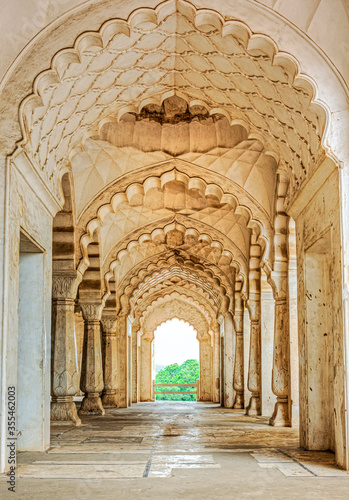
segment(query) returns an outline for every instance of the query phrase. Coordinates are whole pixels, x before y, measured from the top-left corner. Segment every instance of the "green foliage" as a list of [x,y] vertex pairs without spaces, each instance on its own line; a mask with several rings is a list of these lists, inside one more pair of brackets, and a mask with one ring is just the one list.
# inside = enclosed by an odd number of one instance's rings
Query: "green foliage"
[[[188,359],[180,365],[176,363],[167,366],[156,374],[155,379],[155,383],[165,383],[180,384],[195,383],[199,377],[199,362],[194,359]],[[179,401],[196,401],[196,395],[187,394],[179,395],[169,394],[161,395],[156,395],[156,400]],[[188,391],[194,391],[196,387],[158,387],[155,391],[170,391],[168,390],[179,392]]]

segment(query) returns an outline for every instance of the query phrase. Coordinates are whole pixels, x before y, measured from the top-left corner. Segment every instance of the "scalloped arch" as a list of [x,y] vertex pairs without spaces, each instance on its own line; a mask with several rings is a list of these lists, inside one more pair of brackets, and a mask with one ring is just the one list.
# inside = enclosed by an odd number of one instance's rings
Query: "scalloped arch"
[[[132,273],[125,277],[123,281],[118,288],[118,290],[127,290],[128,286],[132,286],[136,275],[143,279],[150,270],[151,273],[169,265],[181,267],[184,273],[191,271],[198,273],[202,276],[204,276],[214,284],[214,288],[218,288],[225,293],[232,293],[232,283],[227,277],[216,265],[209,262],[202,263],[194,261],[186,256],[182,256],[178,253],[169,251],[158,256],[158,258],[148,262],[143,262],[132,270]],[[125,283],[130,283],[130,285],[124,285]]]
[[208,312],[211,318],[215,319],[217,316],[216,306],[208,294],[203,292],[201,288],[191,284],[189,288],[184,285],[179,286],[175,285],[163,287],[160,284],[150,289],[141,296],[135,304],[132,313],[135,318],[139,318],[140,314],[151,304],[156,300],[161,297],[173,294],[174,293],[185,296],[190,300],[194,301],[198,306]]
[[[310,79],[299,74],[299,68],[294,58],[288,54],[278,52],[276,44],[264,34],[252,34],[248,26],[237,20],[227,20],[211,9],[197,9],[186,1],[170,0],[153,9],[139,9],[133,12],[127,21],[121,19],[107,20],[98,32],[86,32],[78,37],[73,47],[60,50],[53,59],[51,68],[37,76],[34,83],[34,92],[23,101],[20,108],[20,118],[23,136],[21,145],[59,193],[57,171],[65,166],[69,152],[87,130],[107,115],[129,105],[138,106],[152,96],[175,92],[206,102],[210,109],[223,109],[231,119],[247,123],[251,131],[262,134],[268,150],[276,152],[292,173],[292,188],[294,192],[304,180],[311,165],[315,165],[322,151],[321,142],[326,122],[326,110],[322,103],[314,102],[316,93]],[[176,50],[165,55],[187,64],[187,74],[181,73],[174,63],[172,88],[166,81],[166,75],[158,73],[160,78],[151,81],[149,70],[141,64],[150,50],[159,55],[166,40],[177,36],[178,43],[189,44],[191,50],[201,58],[202,63],[197,68],[193,61],[187,61],[185,51]],[[101,86],[99,78],[102,74],[109,77],[110,85]],[[191,37],[192,30],[201,41],[199,47]],[[216,60],[211,62],[208,55],[214,51],[217,55]],[[157,46],[153,39],[156,34],[162,39]],[[71,113],[67,111],[67,103],[74,102]],[[204,67],[215,68],[211,76]],[[134,57],[133,46],[138,50],[138,57]],[[157,67],[162,68],[161,58],[157,62]],[[134,71],[140,66],[139,75]],[[114,70],[119,73],[112,78]],[[224,65],[229,63],[230,71]]]
[[191,324],[197,332],[197,336],[200,341],[211,337],[211,333],[210,325],[211,319],[209,315],[205,313],[202,309],[195,306],[193,302],[189,302],[186,298],[175,293],[172,297],[168,296],[161,297],[146,309],[142,315],[140,322],[144,335],[153,335],[157,327],[165,321],[167,320],[176,318],[184,320]]
[[[215,264],[227,274],[230,268],[234,268],[243,281],[247,275],[247,269],[245,263],[235,259],[233,254],[229,250],[225,249],[220,241],[213,239],[208,233],[200,233],[195,227],[187,227],[177,222],[172,222],[162,227],[158,227],[150,232],[146,232],[141,235],[135,240],[131,240],[124,249],[118,251],[115,260],[111,261],[110,268],[113,272],[117,285],[122,281],[123,277],[135,266],[147,259],[165,252],[169,248],[176,248],[202,258]],[[176,241],[172,243],[168,240],[174,232],[179,232],[182,236],[183,240],[181,244]]]
[[[88,222],[86,227],[86,231],[80,239],[80,244],[83,257],[78,267],[79,271],[83,273],[89,264],[87,248],[89,244],[93,242],[94,237],[94,233],[100,229],[106,216],[116,213],[118,206],[123,203],[128,203],[134,206],[137,204],[142,204],[144,198],[151,189],[155,189],[162,194],[166,184],[175,181],[182,182],[188,191],[192,189],[201,192],[202,198],[206,200],[205,203],[212,203],[212,199],[216,203],[229,205],[232,212],[242,216],[247,220],[246,227],[254,231],[264,251],[264,260],[268,259],[269,251],[270,247],[268,231],[260,221],[254,219],[250,208],[239,204],[238,198],[234,194],[224,193],[220,186],[215,184],[208,184],[203,180],[199,178],[192,178],[175,168],[164,173],[158,177],[148,177],[141,183],[134,183],[129,185],[125,191],[114,194],[109,203],[101,206],[97,212],[97,216]],[[165,203],[161,199],[159,203]]]
[[218,310],[221,306],[223,297],[227,295],[232,299],[233,293],[230,283],[223,284],[213,271],[207,268],[203,270],[199,268],[186,268],[181,266],[169,259],[150,264],[146,268],[142,267],[130,277],[125,285],[117,290],[117,307],[126,308],[127,311],[130,306],[133,308],[138,299],[145,293],[152,288],[157,286],[160,282],[175,280],[175,282],[179,282],[183,281],[191,283],[200,288],[211,297]]
[[175,291],[170,293],[166,293],[160,297],[154,298],[152,302],[140,310],[141,314],[141,325],[147,315],[151,313],[153,309],[160,305],[171,301],[175,299],[180,300],[189,304],[196,308],[206,319],[208,325],[211,327],[211,322],[214,322],[216,318],[213,316],[206,310],[202,308],[202,304],[193,298],[185,294]]

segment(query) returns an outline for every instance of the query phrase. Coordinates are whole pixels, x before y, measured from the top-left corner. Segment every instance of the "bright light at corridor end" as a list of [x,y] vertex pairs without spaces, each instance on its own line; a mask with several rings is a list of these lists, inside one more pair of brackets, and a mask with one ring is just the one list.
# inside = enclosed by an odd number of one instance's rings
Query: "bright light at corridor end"
[[155,331],[155,359],[157,365],[167,365],[175,363],[181,364],[188,359],[194,359],[199,360],[199,343],[196,337],[197,334],[193,327],[181,320],[175,318],[160,325]]

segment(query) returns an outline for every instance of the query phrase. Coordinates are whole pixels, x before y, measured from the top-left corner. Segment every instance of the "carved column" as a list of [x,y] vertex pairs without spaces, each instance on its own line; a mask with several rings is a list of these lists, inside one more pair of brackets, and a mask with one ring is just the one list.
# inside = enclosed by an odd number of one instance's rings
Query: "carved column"
[[103,363],[104,387],[102,399],[103,408],[110,408],[117,407],[117,339],[116,335],[117,321],[115,313],[114,311],[112,315],[103,315],[101,322],[102,324],[102,334],[104,358]]
[[288,399],[289,395],[289,369],[290,361],[289,357],[290,341],[289,314],[288,289],[288,217],[284,210],[284,203],[288,185],[287,180],[280,175],[278,178],[278,195],[276,211],[274,244],[275,252],[274,270],[271,274],[271,284],[273,288],[275,301],[275,316],[274,339],[273,365],[272,376],[272,389],[277,398],[273,414],[270,420],[270,425],[277,426],[290,426],[289,403]]
[[118,397],[118,408],[128,408],[128,346],[127,323],[127,313],[121,311],[118,316],[117,321],[117,377],[118,381],[117,385],[118,389],[117,391]]
[[212,325],[213,347],[213,402],[220,403],[220,328],[217,321]]
[[[288,398],[289,390],[289,312],[287,296],[280,294],[275,300],[275,316],[274,339],[273,365],[272,376],[272,389],[277,398],[273,414],[270,420],[270,425],[285,427],[290,426]],[[284,277],[283,282],[287,287],[287,277]]]
[[152,399],[152,349],[154,338],[154,331],[147,331],[142,335],[141,342],[141,401],[151,401]]
[[235,396],[234,391],[233,385],[234,367],[234,350],[235,337],[232,316],[230,312],[227,312],[224,317],[224,408],[233,408]]
[[81,388],[85,395],[81,407],[79,411],[79,415],[89,414],[104,415],[105,413],[101,400],[100,394],[104,387],[102,367],[101,342],[101,338],[100,323],[103,305],[101,301],[92,303],[80,302],[80,304],[85,322],[85,328],[81,380]]
[[138,321],[140,320],[136,319],[132,326],[132,403],[137,403],[139,398],[139,366],[138,352],[139,348],[139,330],[140,326]]
[[250,340],[249,372],[248,375],[248,390],[252,393],[249,404],[246,410],[246,414],[252,416],[261,415],[261,409],[260,397],[261,393],[261,338],[260,315],[260,246],[257,244],[251,244],[250,251],[250,265],[249,280],[250,288],[248,306],[251,321]]
[[81,421],[77,414],[76,406],[72,399],[77,393],[79,389],[79,376],[77,358],[74,318],[74,303],[78,282],[76,273],[71,275],[61,276],[53,276],[52,307],[52,377],[51,382],[52,388],[51,421],[59,423],[65,423],[75,425],[80,425]]
[[243,328],[244,310],[243,301],[241,293],[241,282],[240,287],[235,293],[235,301],[234,320],[236,336],[235,356],[234,373],[234,389],[236,393],[234,405],[234,409],[244,409],[244,349]]

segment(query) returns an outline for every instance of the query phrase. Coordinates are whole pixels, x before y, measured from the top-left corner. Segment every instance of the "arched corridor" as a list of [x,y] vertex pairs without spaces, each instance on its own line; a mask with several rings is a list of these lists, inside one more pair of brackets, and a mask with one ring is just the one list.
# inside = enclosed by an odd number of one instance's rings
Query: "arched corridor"
[[[172,407],[154,402],[154,333],[159,326],[174,317],[191,325],[197,334],[200,370],[196,404],[175,407],[184,440],[176,439],[177,452],[183,455],[187,445],[201,453],[208,447],[232,446],[231,471],[240,446],[253,449],[243,467],[259,467],[252,459],[258,450],[294,465],[295,471],[313,470],[301,461],[331,454],[340,476],[349,472],[348,206],[348,77],[347,53],[349,13],[346,1],[338,0],[333,10],[330,0],[306,3],[296,0],[293,13],[282,0],[234,0],[230,2],[198,0],[71,1],[71,5],[63,0],[46,12],[40,30],[35,24],[42,13],[37,5],[34,10],[32,37],[21,31],[23,40],[3,37],[11,42],[0,85],[0,173],[1,283],[1,420],[0,473],[10,471],[8,440],[13,437],[29,468],[30,453],[55,453],[53,444],[73,438],[68,447],[79,449],[79,443],[96,444],[117,426],[114,444],[130,437],[146,442],[147,418],[155,422],[158,409],[160,426],[139,464],[157,454]],[[139,429],[126,430],[139,411]],[[325,33],[330,14],[335,30]],[[9,25],[18,23],[9,11]],[[108,445],[101,459],[108,460]]]

